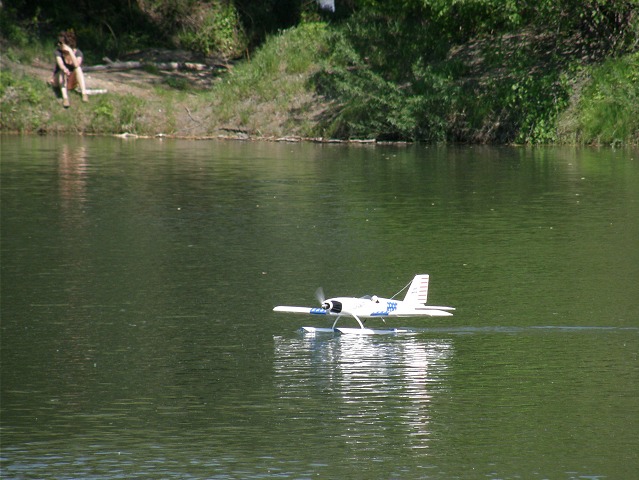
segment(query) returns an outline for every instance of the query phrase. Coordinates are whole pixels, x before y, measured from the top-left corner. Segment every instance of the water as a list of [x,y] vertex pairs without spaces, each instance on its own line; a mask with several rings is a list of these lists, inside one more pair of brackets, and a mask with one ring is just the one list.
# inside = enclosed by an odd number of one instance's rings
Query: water
[[[634,478],[639,466],[639,152],[633,150],[403,147],[3,136],[2,141],[2,195],[1,454],[2,478],[215,478],[500,478],[599,479]],[[409,334],[366,337],[300,334],[301,325],[329,326],[320,319],[271,312],[274,305],[315,305],[314,290],[321,285],[328,295],[394,295],[417,273],[431,273],[430,303],[458,307],[454,318],[389,320],[389,326],[407,327]]]

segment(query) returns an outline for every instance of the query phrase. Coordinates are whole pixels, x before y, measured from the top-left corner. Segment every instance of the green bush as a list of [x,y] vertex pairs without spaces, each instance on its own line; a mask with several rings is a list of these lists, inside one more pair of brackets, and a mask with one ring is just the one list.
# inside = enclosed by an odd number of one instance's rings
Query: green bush
[[33,78],[25,76],[17,76],[9,71],[0,71],[0,98],[3,104],[11,104],[16,105],[23,102],[30,104],[36,104],[42,99],[42,88],[38,88],[38,82]]
[[599,66],[592,69],[591,80],[583,89],[577,109],[578,123],[578,137],[582,142],[589,143],[606,144],[637,143],[639,139],[639,52],[619,58],[609,59]]
[[182,20],[182,29],[178,37],[181,44],[184,48],[207,55],[216,55],[225,58],[236,58],[247,48],[247,39],[240,23],[238,13],[232,2],[217,2],[210,4],[197,2],[192,5],[189,13]]
[[91,106],[92,116],[89,129],[94,133],[113,133],[119,130],[113,126],[116,115],[116,109],[111,98],[111,95],[101,95],[96,98],[97,101],[90,104]]
[[0,74],[0,130],[27,131],[39,128],[43,110],[53,104],[54,95],[50,93],[50,89],[42,82],[32,77],[19,75],[3,70]]
[[446,116],[451,104],[456,88],[447,72],[418,64],[414,65],[412,82],[403,85],[387,80],[382,73],[375,71],[343,45],[338,50],[348,51],[346,56],[337,61],[333,57],[333,64],[314,75],[313,81],[320,93],[332,101],[331,107],[319,125],[322,135],[343,138],[375,138],[381,140],[419,140],[433,142],[446,140]]
[[361,12],[344,24],[331,36],[327,45],[331,53],[323,64],[323,68],[312,78],[317,91],[331,102],[329,109],[322,118],[319,127],[323,135],[343,138],[362,137],[389,140],[422,140],[434,142],[446,139],[446,117],[458,88],[453,82],[452,71],[455,62],[448,64],[441,61],[448,50],[447,40],[436,42],[437,29],[423,28],[420,21],[393,18]]
[[326,43],[328,28],[326,24],[318,22],[305,24],[281,32],[268,38],[264,45],[255,51],[249,60],[236,65],[226,77],[212,88],[210,95],[216,114],[216,120],[224,124],[228,122],[240,124],[244,127],[250,123],[254,125],[267,125],[275,119],[287,119],[294,115],[294,111],[305,108],[304,103],[309,101],[313,93],[309,92],[308,79],[318,69],[317,62],[327,54]]

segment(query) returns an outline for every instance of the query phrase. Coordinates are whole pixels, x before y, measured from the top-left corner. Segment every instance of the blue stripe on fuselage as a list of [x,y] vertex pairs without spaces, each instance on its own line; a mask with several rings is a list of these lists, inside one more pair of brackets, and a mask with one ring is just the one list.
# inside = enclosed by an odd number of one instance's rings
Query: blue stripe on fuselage
[[387,316],[392,312],[396,311],[397,309],[397,302],[395,301],[387,301],[387,310],[383,311],[373,312],[369,315],[372,316]]
[[326,315],[327,313],[327,311],[325,309],[321,308],[311,308],[310,313],[313,314],[322,315]]

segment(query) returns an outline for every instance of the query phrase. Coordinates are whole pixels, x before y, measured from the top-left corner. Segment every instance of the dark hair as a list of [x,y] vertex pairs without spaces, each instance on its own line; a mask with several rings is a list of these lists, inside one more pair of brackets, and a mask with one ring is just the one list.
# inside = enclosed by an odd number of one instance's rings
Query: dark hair
[[58,41],[66,44],[70,47],[72,48],[76,48],[77,46],[75,32],[71,29],[66,31],[61,31],[58,36]]

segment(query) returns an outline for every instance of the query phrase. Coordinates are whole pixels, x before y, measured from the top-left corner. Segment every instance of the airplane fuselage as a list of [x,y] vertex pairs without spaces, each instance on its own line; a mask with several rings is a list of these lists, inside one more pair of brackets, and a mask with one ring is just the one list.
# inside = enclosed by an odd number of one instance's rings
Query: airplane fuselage
[[343,297],[335,297],[325,301],[322,308],[318,308],[316,312],[311,313],[335,315],[355,315],[366,318],[388,316],[397,310],[398,304],[404,302],[388,299],[375,297],[367,298]]
[[446,316],[453,315],[447,311],[454,309],[450,307],[428,306],[420,304],[410,304],[400,300],[395,300],[373,296],[369,298],[341,297],[337,297],[326,300],[321,308],[310,309],[312,314],[329,315],[349,315],[363,318],[380,317],[387,317],[418,316],[422,315],[435,316]]

